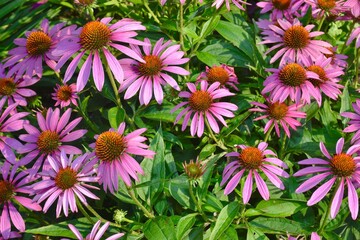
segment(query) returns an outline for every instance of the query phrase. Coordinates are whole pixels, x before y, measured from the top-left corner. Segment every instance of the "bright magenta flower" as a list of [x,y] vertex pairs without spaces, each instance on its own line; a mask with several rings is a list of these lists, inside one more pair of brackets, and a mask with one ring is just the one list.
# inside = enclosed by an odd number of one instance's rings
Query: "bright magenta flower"
[[315,73],[306,69],[301,65],[297,63],[289,63],[282,65],[280,65],[280,69],[267,69],[268,72],[274,73],[265,79],[264,84],[264,88],[261,93],[263,94],[269,93],[271,101],[276,102],[284,102],[288,97],[297,104],[302,104],[302,100],[306,103],[310,103],[312,96],[318,103],[320,107],[321,103],[321,94],[319,89],[314,87],[314,85],[307,79],[319,80],[319,76]]
[[292,9],[294,4],[297,0],[264,0],[259,2],[256,5],[262,9],[260,13],[263,14],[269,12],[270,12],[270,17],[273,21],[274,20],[285,18],[289,20],[294,18],[293,14],[296,13],[296,9]]
[[318,0],[301,0],[299,1],[303,1],[311,6],[312,10],[312,16],[315,18],[319,18],[323,17],[325,13],[326,13],[332,16],[336,16],[344,12],[349,8],[345,6],[344,5],[345,0]]
[[276,133],[280,138],[280,131],[279,124],[283,129],[286,134],[290,139],[290,133],[289,126],[294,130],[302,124],[296,118],[306,118],[306,113],[299,111],[302,106],[297,104],[288,105],[282,101],[282,103],[278,102],[272,102],[267,99],[266,98],[267,102],[265,104],[257,102],[250,102],[259,108],[253,108],[249,109],[249,111],[262,113],[263,115],[259,117],[254,119],[254,121],[260,120],[265,118],[269,119],[264,128],[264,133],[267,133],[272,126],[276,127],[275,128]]
[[26,97],[30,97],[36,95],[36,92],[30,89],[26,88],[27,87],[34,84],[40,80],[39,78],[31,78],[27,76],[25,76],[18,78],[10,77],[6,77],[4,65],[0,64],[0,98],[3,99],[3,98],[7,99],[9,105],[16,103],[21,106],[26,106],[27,104]]
[[323,143],[320,143],[320,149],[327,159],[327,161],[319,158],[310,158],[297,162],[301,165],[309,165],[311,166],[301,169],[293,175],[296,177],[317,173],[316,175],[311,177],[304,182],[296,189],[296,193],[301,193],[309,190],[313,188],[322,181],[327,181],[313,192],[311,197],[307,203],[308,206],[312,206],[322,200],[332,188],[335,184],[337,187],[334,193],[335,194],[331,203],[330,217],[335,218],[340,208],[346,185],[347,187],[349,207],[351,215],[354,220],[357,218],[359,209],[358,202],[358,195],[353,184],[354,180],[358,182],[360,181],[360,170],[359,166],[360,156],[352,156],[360,150],[360,145],[353,145],[345,153],[343,152],[344,140],[342,137],[337,141],[336,148],[336,155],[331,156]]
[[360,15],[360,1],[358,0],[346,0],[344,4],[344,6],[349,8],[350,9],[353,16],[355,17],[359,17]]
[[182,130],[183,132],[186,128],[190,119],[191,119],[190,133],[193,137],[196,132],[198,137],[202,137],[204,130],[204,124],[207,120],[211,128],[216,133],[220,132],[216,119],[220,121],[225,127],[227,125],[223,117],[224,116],[232,118],[235,115],[231,112],[238,109],[236,105],[231,103],[216,101],[221,98],[235,95],[225,88],[220,88],[220,82],[215,82],[210,85],[205,81],[200,81],[200,90],[197,90],[195,83],[187,83],[187,86],[191,92],[183,91],[179,93],[179,97],[187,98],[188,100],[179,104],[170,111],[173,112],[186,105],[186,108],[182,110],[176,118],[174,125],[185,115],[182,126]]
[[99,183],[102,184],[105,191],[108,189],[112,193],[118,190],[119,175],[127,186],[131,186],[131,178],[138,180],[137,173],[144,174],[143,170],[139,164],[130,154],[152,158],[155,152],[148,150],[148,146],[142,142],[147,141],[147,138],[140,135],[145,132],[146,128],[138,129],[124,136],[125,127],[125,123],[121,123],[117,131],[112,129],[95,136],[96,142],[90,145],[94,150],[95,158],[101,161],[98,168]]
[[[229,12],[230,10],[230,0],[215,0],[213,4],[211,5],[212,7],[215,6],[217,10],[218,9],[223,5],[224,1],[226,6],[226,7]],[[245,11],[245,7],[244,9],[243,4],[252,5],[246,2],[247,1],[237,0],[231,0],[231,1],[235,6],[244,11]]]
[[24,129],[29,134],[23,134],[18,137],[23,141],[27,142],[21,150],[19,150],[19,153],[29,153],[20,160],[23,166],[27,164],[34,159],[38,158],[33,166],[33,171],[38,173],[46,157],[49,156],[55,157],[60,155],[60,151],[62,150],[67,154],[81,154],[82,152],[79,148],[66,144],[82,137],[88,131],[82,129],[80,130],[72,131],[80,122],[82,118],[80,117],[69,122],[72,110],[70,108],[60,117],[60,111],[57,107],[54,111],[50,108],[48,108],[45,119],[41,112],[37,112],[37,120],[41,131],[29,124],[24,124]]
[[205,72],[201,72],[197,79],[197,82],[204,80],[211,84],[215,82],[219,82],[221,87],[228,87],[225,85],[227,85],[233,88],[238,91],[239,90],[235,84],[239,84],[238,79],[236,75],[233,67],[227,66],[226,64],[222,64],[219,66],[214,66],[210,68],[207,65]]
[[83,204],[88,205],[85,196],[96,200],[100,199],[87,189],[89,188],[94,189],[99,189],[99,188],[86,184],[89,182],[98,182],[98,178],[94,176],[96,173],[94,166],[98,161],[95,159],[90,160],[89,153],[79,156],[73,160],[73,154],[68,158],[63,150],[60,155],[54,158],[50,156],[46,157],[51,167],[49,170],[38,173],[43,177],[42,181],[35,183],[32,187],[36,195],[33,200],[40,204],[47,198],[43,210],[45,214],[52,204],[58,199],[56,210],[56,217],[58,218],[63,210],[65,216],[68,216],[69,206],[72,212],[77,212],[76,198],[78,198]]
[[[312,83],[314,87],[318,89],[331,99],[336,100],[341,93],[340,89],[344,88],[344,86],[337,83],[340,81],[340,77],[345,74],[344,73],[341,68],[331,64],[333,60],[332,58],[327,58],[321,54],[316,60],[307,59],[304,63],[305,68],[309,71],[316,73],[319,77],[318,79],[314,79],[310,78],[308,80]],[[321,93],[320,95],[320,103],[321,101]]]
[[70,103],[75,104],[73,105],[78,106],[77,101],[78,97],[77,94],[76,85],[74,84],[67,85],[67,84],[62,85],[56,84],[55,93],[52,93],[52,99],[56,100],[55,106],[59,106],[59,104],[61,108],[63,108],[70,105]]
[[[22,196],[22,194],[29,194],[33,191],[27,186],[33,179],[29,177],[27,172],[22,170],[18,169],[19,164],[13,166],[6,161],[1,167],[0,188],[0,205],[1,209],[0,226],[0,233],[4,239],[8,239],[15,234],[11,232],[11,223],[15,226],[18,231],[23,232],[25,231],[25,223],[22,217],[18,211],[13,204],[14,199],[23,206],[31,210],[36,211],[41,211],[41,206],[30,199],[26,197]],[[15,159],[13,159],[8,162],[15,162]]]
[[[239,145],[236,147],[241,149],[241,152],[232,152],[227,154],[228,157],[236,157],[237,160],[230,162],[225,168],[222,175],[222,180],[220,185],[222,186],[229,180],[225,188],[224,194],[227,195],[231,193],[237,186],[241,178],[244,174],[248,174],[242,191],[243,201],[244,204],[248,203],[252,194],[253,186],[253,177],[255,178],[255,182],[260,194],[265,200],[269,200],[270,194],[267,185],[259,173],[263,172],[275,186],[281,189],[285,189],[284,185],[278,176],[287,178],[290,176],[281,168],[288,169],[287,165],[282,160],[278,159],[273,151],[267,148],[268,144],[262,141],[257,147],[250,147],[243,145]],[[268,157],[265,155],[272,155],[272,157]]]
[[[93,227],[90,233],[84,238],[75,226],[71,224],[68,225],[72,232],[74,233],[78,240],[100,240],[105,232],[109,226],[109,222],[107,222],[99,229],[101,222],[102,221],[98,220]],[[115,240],[120,238],[125,234],[123,233],[118,233],[116,234],[111,236],[105,239],[106,240]]]
[[157,41],[153,48],[151,47],[151,43],[149,39],[145,37],[144,42],[148,44],[147,46],[143,46],[143,52],[137,45],[130,45],[131,49],[136,53],[137,57],[134,59],[126,58],[119,60],[119,62],[123,68],[125,77],[125,81],[121,84],[119,91],[123,91],[126,90],[124,99],[128,99],[134,96],[138,92],[140,92],[139,99],[141,105],[147,105],[150,101],[154,92],[155,99],[160,104],[163,102],[163,91],[161,86],[167,84],[179,91],[180,89],[177,83],[168,73],[171,73],[181,75],[189,75],[190,73],[182,67],[177,66],[185,63],[189,61],[189,58],[183,58],[184,52],[179,50],[181,45],[174,45],[170,46],[171,41],[163,42],[163,38]]
[[10,57],[5,60],[4,67],[11,67],[6,77],[10,77],[14,74],[21,78],[24,74],[31,78],[35,74],[40,78],[42,77],[43,67],[42,65],[44,61],[50,68],[55,69],[56,61],[59,59],[51,53],[56,47],[60,39],[67,33],[66,28],[62,29],[65,23],[60,23],[49,29],[49,21],[45,19],[41,22],[40,29],[36,29],[25,33],[26,38],[18,38],[14,40],[14,43],[19,46],[9,51]]
[[[4,134],[4,133],[8,133],[17,131],[22,130],[25,122],[22,118],[30,114],[25,112],[17,113],[16,108],[18,105],[14,103],[5,108],[5,110],[1,112],[0,110],[1,117],[0,115],[0,132],[2,133],[0,137],[0,150],[5,158],[13,164],[15,164],[15,155],[12,149],[19,150],[23,148],[23,145],[17,140]],[[0,109],[4,109],[6,99],[2,98],[0,101]]]
[[322,35],[324,33],[319,31],[311,32],[315,25],[308,25],[304,27],[301,24],[298,19],[294,19],[294,22],[292,23],[284,19],[278,19],[277,21],[278,25],[270,25],[269,28],[273,31],[264,37],[264,41],[260,42],[260,44],[275,44],[264,54],[267,54],[275,49],[282,48],[271,58],[270,63],[274,63],[278,59],[281,57],[280,66],[287,62],[301,62],[302,59],[310,57],[313,59],[317,58],[321,54],[331,54],[331,52],[328,48],[332,47],[329,43],[319,40],[312,40],[311,38]]
[[[85,86],[90,76],[91,70],[92,68],[92,74],[96,88],[100,91],[102,90],[104,82],[104,76],[103,61],[106,61],[110,68],[116,80],[120,83],[122,83],[124,78],[124,74],[121,66],[115,56],[110,52],[110,48],[116,49],[129,56],[142,61],[133,50],[118,43],[128,43],[140,45],[144,45],[143,42],[133,39],[137,35],[136,30],[145,30],[145,28],[140,22],[125,18],[113,24],[109,24],[112,19],[113,18],[107,17],[97,21],[92,21],[77,29],[73,29],[71,36],[67,37],[60,41],[53,55],[62,56],[56,66],[56,69],[60,69],[76,52],[81,51],[70,63],[65,73],[64,79],[64,83],[70,80],[74,73],[81,59],[85,56],[86,59],[81,68],[77,78],[77,91],[81,91]],[[105,59],[101,59],[102,52]]]
[[360,123],[360,99],[356,99],[356,102],[352,104],[355,113],[349,112],[344,112],[340,114],[341,116],[346,117],[351,119],[348,124],[350,125],[342,131],[347,133],[350,132],[355,132],[354,136],[352,138],[351,143],[354,144],[360,144],[360,127],[359,129]]
[[356,48],[360,48],[360,27],[357,27],[357,28],[353,30],[347,42],[345,43],[348,45],[350,45],[353,40],[356,39],[355,46]]

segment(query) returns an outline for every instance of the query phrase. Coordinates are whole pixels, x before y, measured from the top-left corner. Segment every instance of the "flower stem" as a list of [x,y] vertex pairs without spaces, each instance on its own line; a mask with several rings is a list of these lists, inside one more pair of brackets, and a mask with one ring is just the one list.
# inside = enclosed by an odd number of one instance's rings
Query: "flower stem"
[[211,138],[216,142],[217,146],[224,150],[228,150],[227,149],[222,142],[218,141],[218,140],[215,135],[214,135],[212,130],[206,118],[205,119],[205,123],[208,129],[208,131],[210,135]]
[[143,3],[146,9],[154,19],[156,23],[157,22],[160,26],[161,24],[161,22],[160,21],[155,14],[151,9],[148,4],[148,2],[144,0]]
[[318,31],[322,29],[321,28],[323,24],[326,17],[325,14],[324,14],[320,21],[320,22],[317,29]]
[[353,30],[355,25],[355,21],[352,21],[352,24],[350,25],[350,29],[347,34],[346,39],[345,39],[340,51],[341,55],[343,53],[345,49],[346,43],[348,40]]
[[76,199],[76,203],[78,207],[82,213],[88,220],[91,224],[94,224],[95,222],[86,211],[83,207],[81,203],[77,197]]
[[89,118],[85,112],[83,112],[82,108],[77,106],[76,108],[77,110],[85,121],[86,124],[90,127],[93,132],[98,133],[99,133],[100,130],[99,129]]
[[121,103],[120,98],[118,93],[118,89],[116,85],[115,80],[108,64],[105,64],[105,68],[110,81],[112,87],[115,95],[116,100],[116,104],[120,107],[121,107]]
[[354,63],[355,67],[355,87],[356,89],[359,82],[359,76],[360,60],[360,47],[359,49],[355,49],[356,53],[355,54],[355,65]]
[[271,132],[274,127],[274,122],[268,130],[265,136],[264,141],[265,142],[267,142],[269,138]]
[[193,181],[191,180],[188,181],[189,185],[189,190],[190,196],[195,205],[197,210],[200,214],[204,220],[204,221],[208,221],[208,218],[207,217],[202,210],[201,203],[201,199],[199,202],[195,196],[193,189]]
[[340,184],[341,180],[338,179],[334,189],[333,194],[327,208],[325,215],[318,231],[319,234],[322,234],[323,230],[325,226],[328,222],[327,221],[329,217],[331,208],[331,205],[332,203],[338,188]]
[[179,16],[180,14],[179,19],[180,17],[179,21],[180,35],[180,44],[183,51],[185,51],[184,40],[184,33],[183,31],[184,27],[184,22],[183,15],[184,13],[183,6],[180,2],[180,9]]
[[[85,205],[84,203],[85,206],[95,217],[103,222],[109,222],[110,225],[116,227],[126,230],[127,230],[127,229],[120,225],[105,219],[98,214],[95,209],[93,209],[89,204]],[[78,201],[77,200],[79,206],[80,205],[82,204]]]
[[279,153],[279,157],[282,161],[284,157],[284,151],[286,143],[286,136],[285,131],[281,137],[280,141],[280,145],[281,144]]
[[146,217],[150,218],[154,218],[155,216],[144,207],[136,197],[133,191],[130,187],[127,187],[127,191],[128,191],[130,197],[131,197],[135,204],[136,205],[143,211]]

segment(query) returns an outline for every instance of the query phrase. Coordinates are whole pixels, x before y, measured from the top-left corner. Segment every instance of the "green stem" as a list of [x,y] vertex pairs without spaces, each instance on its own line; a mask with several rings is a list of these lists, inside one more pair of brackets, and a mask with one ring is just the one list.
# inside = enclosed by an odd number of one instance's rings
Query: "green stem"
[[352,24],[350,25],[350,29],[347,34],[346,38],[341,48],[340,52],[341,54],[343,53],[345,49],[346,43],[348,40],[351,34],[353,29],[354,29],[355,23],[355,21],[352,21]]
[[282,160],[284,157],[284,151],[286,143],[286,135],[284,131],[282,137],[281,135],[280,143],[281,145],[279,153],[279,158]]
[[204,220],[204,221],[208,221],[208,218],[207,217],[202,210],[201,204],[201,200],[198,201],[196,197],[195,196],[193,189],[193,181],[191,180],[188,181],[189,185],[189,190],[190,196],[195,205],[197,210],[200,214]]
[[[98,214],[95,209],[94,209],[88,204],[84,206],[97,218],[97,219],[102,221],[103,222],[109,222],[110,225],[115,227],[120,228],[124,230],[128,230],[127,229],[120,225],[105,219]],[[80,204],[81,206],[81,203]]]
[[265,142],[267,142],[269,138],[271,132],[274,127],[274,122],[268,130],[265,136],[264,141]]
[[218,140],[215,135],[214,135],[212,130],[206,118],[204,119],[205,121],[205,123],[208,129],[208,131],[210,135],[211,138],[216,142],[217,146],[224,150],[228,150],[227,149],[222,142],[218,141]]
[[115,80],[108,64],[105,64],[105,68],[110,81],[112,87],[116,98],[116,104],[120,107],[121,107],[121,103],[120,98],[118,93],[118,89],[116,85]]
[[94,221],[93,220],[83,207],[81,203],[77,197],[76,199],[76,203],[78,207],[84,216],[88,219],[91,224],[93,224],[96,222]]
[[180,31],[180,43],[182,50],[186,52],[185,50],[184,41],[184,31],[183,33],[184,25],[183,13],[184,14],[183,6],[184,5],[180,4],[180,10],[179,14],[180,16],[179,23],[180,27],[179,25]]
[[[194,48],[193,48],[188,56],[191,58],[196,52],[200,46],[203,40],[203,39],[208,35],[205,34],[201,35],[199,39]],[[212,26],[213,22],[218,14],[219,11],[217,9],[216,11],[212,16],[210,19],[210,22],[208,26]],[[203,29],[204,25],[204,23],[202,27]]]
[[93,124],[91,120],[89,118],[86,113],[83,112],[81,108],[77,106],[76,108],[77,110],[85,121],[86,124],[90,127],[93,132],[98,133],[99,133],[99,130],[97,126]]
[[330,214],[331,206],[332,203],[337,190],[340,184],[341,180],[337,180],[337,182],[334,189],[333,194],[327,208],[325,215],[318,231],[319,234],[321,235],[326,224]]
[[132,189],[128,187],[127,186],[127,190],[128,192],[130,197],[131,197],[135,204],[136,205],[143,211],[146,217],[150,218],[154,218],[155,216],[150,212],[139,202],[134,193]]
[[355,54],[355,87],[357,90],[357,86],[359,82],[359,73],[360,61],[359,57],[360,59],[360,49],[355,49],[356,53]]
[[323,24],[326,17],[326,15],[324,14],[320,21],[320,22],[319,24],[317,29],[319,32]]
[[147,1],[143,1],[143,3],[145,7],[152,17],[154,18],[155,22],[157,22],[160,26],[161,24],[161,22],[160,21],[155,14],[151,9],[149,6]]

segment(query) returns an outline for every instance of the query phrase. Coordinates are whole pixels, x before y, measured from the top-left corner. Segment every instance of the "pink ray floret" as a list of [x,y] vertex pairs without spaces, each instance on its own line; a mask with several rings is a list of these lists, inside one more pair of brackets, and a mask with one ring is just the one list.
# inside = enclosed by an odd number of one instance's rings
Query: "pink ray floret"
[[[219,99],[225,97],[231,96],[235,95],[225,88],[220,88],[220,82],[215,82],[210,85],[205,81],[203,80],[196,85],[193,83],[187,83],[187,86],[190,91],[183,91],[179,93],[179,97],[186,98],[187,101],[182,102],[170,111],[173,112],[184,106],[186,107],[177,116],[174,123],[175,124],[184,116],[182,127],[183,132],[186,128],[190,119],[192,119],[191,121],[190,132],[193,137],[196,133],[199,138],[203,135],[205,122],[206,120],[208,122],[210,127],[215,133],[219,133],[220,129],[217,120],[221,122],[225,126],[227,126],[223,116],[231,118],[235,116],[233,112],[239,108],[235,104],[219,101]],[[200,85],[200,91],[196,87]]]
[[[1,174],[0,181],[0,206],[1,210],[0,223],[0,233],[3,239],[8,239],[17,234],[11,231],[11,222],[19,232],[25,232],[25,224],[24,220],[16,208],[13,203],[15,201],[24,207],[30,210],[35,211],[41,211],[41,207],[39,204],[35,203],[29,198],[23,195],[26,194],[30,194],[33,190],[27,185],[35,179],[29,177],[28,172],[18,169],[19,165],[14,165],[4,162],[0,169]],[[13,159],[8,162],[15,162],[15,159]]]
[[[70,224],[68,225],[71,230],[75,235],[78,240],[98,240],[103,239],[102,237],[103,235],[106,231],[110,224],[111,223],[107,222],[99,229],[101,222],[101,220],[98,220],[93,227],[90,233],[84,238],[79,231],[74,225]],[[120,238],[125,234],[123,233],[117,233],[105,239],[106,240],[116,240]]]
[[54,109],[47,109],[46,117],[43,116],[42,112],[37,112],[37,120],[40,130],[28,123],[24,124],[24,129],[27,133],[19,136],[20,139],[26,143],[19,153],[28,153],[20,160],[23,165],[26,165],[36,158],[36,160],[32,168],[33,173],[38,172],[42,166],[45,160],[46,165],[48,165],[46,158],[49,155],[53,157],[59,156],[62,150],[67,154],[80,154],[83,152],[78,148],[68,144],[84,136],[87,131],[83,129],[72,131],[79,124],[82,119],[81,117],[75,119],[69,122],[72,110],[71,108],[67,109],[61,117],[59,108]]
[[138,174],[145,174],[139,163],[131,155],[153,158],[155,152],[148,150],[148,146],[142,142],[147,141],[147,138],[140,135],[145,132],[146,128],[138,129],[125,135],[124,133],[125,129],[125,123],[121,123],[117,130],[112,129],[95,136],[96,142],[89,145],[94,149],[95,159],[100,161],[98,168],[99,183],[102,184],[105,191],[109,190],[113,195],[118,189],[119,176],[127,186],[132,186],[131,178],[137,181],[139,181]]
[[97,21],[88,22],[84,27],[77,28],[73,27],[71,35],[65,38],[59,43],[57,48],[53,53],[57,56],[61,57],[56,65],[56,69],[60,69],[72,56],[75,56],[67,68],[64,78],[64,83],[68,82],[72,77],[81,59],[86,59],[81,67],[77,79],[77,91],[82,91],[89,79],[91,72],[96,87],[100,92],[103,88],[105,76],[104,73],[103,62],[106,62],[115,78],[119,83],[123,83],[124,75],[123,70],[120,64],[110,49],[115,49],[135,59],[139,59],[138,55],[131,49],[123,44],[144,45],[144,42],[132,38],[137,36],[137,30],[144,30],[146,29],[140,22],[126,18],[120,20],[113,24],[109,24],[112,18],[107,17]]
[[206,66],[205,71],[206,72],[201,72],[197,78],[197,82],[199,82],[203,80],[210,82],[208,83],[210,84],[217,81],[221,83],[221,87],[225,87],[226,88],[230,87],[236,90],[237,91],[239,91],[238,87],[235,85],[239,84],[237,76],[236,76],[234,68],[229,66],[225,64],[221,64],[222,65],[218,66],[215,65],[211,67]]
[[168,73],[180,75],[189,75],[190,73],[183,68],[178,66],[188,62],[190,58],[183,58],[184,52],[179,50],[181,45],[169,45],[173,42],[169,41],[163,43],[163,38],[159,39],[152,49],[151,44],[149,39],[145,37],[144,42],[148,44],[144,46],[142,51],[139,46],[131,44],[130,47],[137,57],[132,59],[130,58],[125,58],[118,61],[123,68],[125,81],[121,85],[119,91],[125,91],[124,99],[128,99],[134,96],[139,91],[139,100],[141,105],[148,105],[153,95],[155,96],[156,101],[160,104],[162,103],[164,95],[162,86],[169,85],[176,90],[180,90],[177,81]]
[[67,34],[68,29],[63,27],[66,23],[61,23],[57,24],[51,28],[49,26],[49,21],[45,18],[41,23],[39,28],[25,33],[26,38],[18,38],[14,40],[14,43],[19,46],[9,51],[10,58],[5,59],[4,67],[11,67],[7,75],[8,78],[14,74],[18,77],[25,75],[29,77],[36,75],[41,78],[43,71],[43,61],[52,69],[55,69],[56,62],[59,58],[51,53],[57,46],[61,38]]
[[322,200],[334,187],[334,185],[337,186],[333,193],[333,199],[331,203],[330,216],[332,219],[336,217],[341,205],[345,189],[347,186],[349,208],[351,213],[351,217],[355,220],[357,218],[359,209],[358,200],[358,195],[354,186],[354,182],[360,182],[360,157],[354,154],[360,150],[360,145],[352,145],[345,153],[343,152],[344,142],[344,138],[340,138],[337,142],[336,147],[336,152],[334,155],[330,155],[324,144],[320,142],[320,149],[321,151],[327,159],[313,158],[306,159],[298,162],[301,165],[310,165],[302,169],[301,169],[293,175],[297,177],[303,176],[316,173],[315,175],[309,178],[296,189],[296,193],[300,193],[305,192],[313,188],[320,183],[323,182],[321,186],[313,192],[307,203],[308,206],[312,206]]
[[350,118],[350,121],[348,122],[349,126],[346,127],[346,128],[342,131],[347,133],[351,132],[355,132],[355,133],[352,138],[351,143],[354,144],[360,144],[360,127],[359,129],[360,123],[360,99],[356,99],[356,102],[352,104],[353,110],[354,108],[355,113],[351,112],[344,112],[340,114],[341,116],[345,117]]
[[262,114],[262,116],[255,118],[254,121],[264,119],[268,119],[268,120],[264,128],[264,133],[267,133],[274,125],[276,133],[280,138],[280,130],[279,126],[281,126],[288,137],[290,138],[290,132],[289,127],[294,130],[302,124],[296,118],[306,118],[306,113],[299,111],[302,106],[297,104],[287,105],[286,103],[272,102],[266,98],[266,103],[254,102],[250,102],[258,108],[252,108],[248,111],[254,112],[258,112]]
[[78,210],[76,200],[77,197],[83,204],[87,205],[86,197],[97,200],[100,199],[90,191],[87,189],[100,189],[86,183],[93,183],[98,182],[98,177],[95,176],[96,174],[94,167],[98,160],[90,158],[91,154],[87,153],[79,156],[74,159],[73,155],[67,156],[64,151],[61,151],[60,156],[52,157],[48,155],[47,159],[50,165],[50,169],[39,173],[43,177],[42,181],[36,183],[32,186],[35,196],[33,200],[40,204],[42,202],[46,200],[43,208],[43,212],[46,213],[53,203],[58,199],[56,210],[56,217],[59,218],[62,210],[66,217],[69,213],[69,207],[72,212],[77,212]]
[[231,152],[226,155],[228,157],[234,157],[237,159],[227,164],[223,172],[222,177],[221,186],[228,182],[223,193],[227,195],[234,191],[243,176],[247,175],[244,186],[242,190],[243,202],[245,204],[249,202],[253,189],[253,177],[257,187],[262,198],[269,201],[270,195],[267,185],[259,173],[264,173],[274,186],[283,190],[286,188],[279,177],[289,178],[289,174],[282,169],[287,169],[288,167],[282,160],[278,159],[275,153],[271,150],[267,148],[268,144],[264,142],[260,142],[257,148],[243,145],[239,145],[236,147],[242,150],[239,152]]

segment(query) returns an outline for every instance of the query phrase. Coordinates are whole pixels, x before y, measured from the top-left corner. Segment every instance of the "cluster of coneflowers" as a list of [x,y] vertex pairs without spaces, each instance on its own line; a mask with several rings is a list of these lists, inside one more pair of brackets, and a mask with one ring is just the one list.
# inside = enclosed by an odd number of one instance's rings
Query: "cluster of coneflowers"
[[[162,38],[153,43],[148,39],[136,40],[137,32],[147,30],[140,22],[126,18],[116,21],[109,17],[87,22],[83,27],[61,23],[51,27],[47,19],[43,20],[39,28],[26,33],[24,38],[19,38],[14,41],[17,47],[9,51],[9,56],[0,66],[0,107],[2,111],[0,119],[1,126],[0,149],[5,159],[1,166],[0,199],[2,210],[0,221],[0,233],[3,239],[18,238],[20,233],[12,231],[12,224],[20,232],[25,231],[25,222],[13,203],[21,204],[27,209],[46,212],[56,202],[56,217],[78,211],[81,204],[87,205],[87,199],[99,199],[92,191],[100,189],[93,183],[100,183],[104,190],[114,194],[118,189],[119,177],[129,188],[144,171],[134,156],[152,158],[156,153],[148,149],[147,138],[141,135],[147,130],[143,128],[125,134],[125,123],[121,123],[118,127],[96,135],[88,153],[71,144],[84,136],[88,130],[76,129],[82,118],[71,119],[72,108],[62,109],[72,105],[77,106],[77,97],[92,78],[97,91],[102,91],[106,72],[111,83],[120,92],[124,92],[125,101],[138,94],[140,105],[148,105],[153,97],[161,105],[164,99],[163,86],[167,85],[180,92],[178,97],[187,99],[179,104],[171,111],[182,109],[175,120],[175,124],[183,118],[181,128],[183,132],[190,125],[190,135],[201,137],[205,131],[220,133],[220,124],[228,126],[224,118],[233,118],[238,107],[226,100],[237,94],[230,91],[238,91],[238,80],[232,67],[225,65],[208,67],[198,77],[196,83],[186,82],[188,91],[182,91],[174,75],[188,76],[190,72],[181,66],[189,61],[179,44],[175,44]],[[285,135],[290,138],[290,129],[296,130],[301,124],[298,119],[307,117],[300,109],[314,99],[321,107],[323,94],[332,99],[337,99],[343,87],[339,82],[346,66],[346,56],[336,53],[337,48],[322,40],[315,40],[324,33],[313,30],[315,25],[303,26],[299,20],[311,7],[312,16],[317,19],[330,14],[346,20],[360,17],[360,2],[355,0],[337,1],[303,0],[270,0],[257,3],[262,13],[271,12],[269,20],[259,20],[258,25],[264,40],[259,44],[272,44],[266,54],[276,50],[270,61],[280,67],[266,70],[272,74],[265,80],[262,92],[265,103],[253,102],[254,107],[249,110],[263,114],[253,120],[267,119],[263,132],[269,134],[274,127],[276,134],[280,137],[282,127]],[[310,165],[293,174],[297,177],[318,173],[304,181],[297,189],[297,193],[305,192],[324,182],[312,195],[308,202],[309,206],[321,201],[336,184],[329,214],[333,219],[339,211],[346,186],[352,219],[358,217],[358,196],[356,190],[360,185],[360,171],[358,167],[360,146],[360,99],[353,106],[356,113],[344,112],[342,116],[350,118],[350,125],[343,132],[355,132],[351,147],[344,151],[344,138],[338,139],[335,155],[330,155],[324,144],[320,142],[320,148],[326,159],[311,158],[300,161],[299,165]],[[270,194],[264,176],[278,188],[285,189],[280,177],[288,178],[287,165],[269,148],[266,137],[257,147],[241,145],[236,146],[239,152],[230,152],[226,156],[236,158],[224,168],[221,185],[226,185],[224,194],[230,194],[239,184],[242,177],[247,176],[242,191],[243,204],[248,203],[253,191],[253,178],[262,197],[268,201]],[[36,126],[25,118],[30,113],[17,111],[28,104],[26,99],[37,94],[28,87],[41,80],[45,64],[63,77],[63,84],[56,86],[53,98],[60,107],[36,113]],[[87,239],[99,239],[108,226],[108,222],[97,232],[101,222],[97,222]],[[355,28],[345,44],[349,44],[356,38],[356,48],[360,48],[360,28]],[[244,11],[248,2],[233,0],[233,4]],[[82,239],[81,233],[73,226],[69,226],[77,238]],[[16,139],[12,134],[22,129],[27,132]],[[76,78],[76,84],[71,82],[78,66],[80,70]],[[225,2],[216,0],[213,4],[217,9]],[[126,58],[117,59],[115,52],[125,54]],[[226,8],[230,10],[230,2],[225,0]],[[111,239],[122,237],[121,233],[114,235]]]

